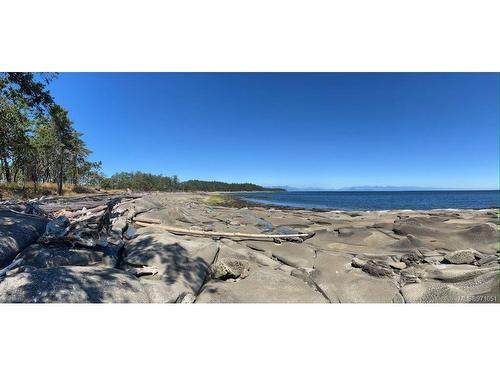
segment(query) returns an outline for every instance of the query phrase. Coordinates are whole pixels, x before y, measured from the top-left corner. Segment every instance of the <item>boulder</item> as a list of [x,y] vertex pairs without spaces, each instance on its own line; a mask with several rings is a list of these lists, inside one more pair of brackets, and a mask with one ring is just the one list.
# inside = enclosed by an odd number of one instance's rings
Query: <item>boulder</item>
[[400,260],[407,265],[407,267],[413,266],[413,265],[422,263],[423,259],[424,261],[424,256],[417,250],[414,250],[402,255]]
[[16,256],[22,250],[34,242],[44,233],[48,220],[43,217],[19,213],[4,209],[0,209],[0,268],[7,266]]
[[122,236],[128,225],[127,220],[125,216],[120,216],[113,221],[111,229],[113,233],[114,233],[119,236]]
[[369,260],[362,268],[363,271],[373,276],[378,277],[389,277],[394,276],[394,272],[389,265],[382,263],[375,262],[371,260]]
[[476,265],[478,266],[487,265],[492,264],[490,265],[497,264],[498,266],[499,260],[499,259],[497,255],[486,255],[475,262]]
[[64,236],[67,232],[70,226],[70,222],[68,218],[64,216],[58,216],[58,217],[48,222],[43,236],[48,238],[55,237],[60,237]]
[[247,261],[234,258],[226,257],[219,257],[210,267],[210,271],[212,279],[218,279],[225,280],[230,279],[243,278],[247,276],[249,271],[249,262]]
[[359,268],[363,268],[367,262],[367,260],[365,259],[361,259],[361,258],[357,256],[353,258],[351,262],[352,267]]
[[416,273],[414,269],[410,270],[406,269],[401,271],[400,276],[399,283],[402,287],[403,286],[407,284],[418,283],[420,282],[420,274]]
[[147,303],[149,299],[141,284],[137,278],[123,271],[109,268],[89,267],[52,267],[54,268],[39,269],[28,272],[24,272],[4,278],[0,283],[0,302],[13,303],[126,303]]
[[464,250],[458,250],[446,255],[443,259],[449,263],[456,264],[473,264],[476,260],[476,258],[480,259],[480,254],[476,251],[472,249],[468,249]]
[[215,280],[207,283],[200,294],[196,299],[196,303],[324,303],[328,302],[321,294],[296,277],[291,276],[281,271],[267,268],[261,268],[250,273],[250,275],[244,279],[229,283],[224,281]]

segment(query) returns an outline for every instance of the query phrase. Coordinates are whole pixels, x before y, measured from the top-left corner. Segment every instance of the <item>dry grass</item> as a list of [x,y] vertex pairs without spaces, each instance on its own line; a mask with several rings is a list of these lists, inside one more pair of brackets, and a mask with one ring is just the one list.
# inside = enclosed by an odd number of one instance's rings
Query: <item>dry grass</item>
[[[37,189],[35,193],[34,183],[26,183],[24,187],[21,183],[0,183],[0,200],[5,200],[17,198],[26,199],[38,197],[42,196],[57,195],[57,184],[53,183],[47,183],[37,184]],[[65,184],[63,187],[63,195],[68,196],[83,194],[91,194],[100,192],[97,188],[88,186],[75,186],[71,184]]]

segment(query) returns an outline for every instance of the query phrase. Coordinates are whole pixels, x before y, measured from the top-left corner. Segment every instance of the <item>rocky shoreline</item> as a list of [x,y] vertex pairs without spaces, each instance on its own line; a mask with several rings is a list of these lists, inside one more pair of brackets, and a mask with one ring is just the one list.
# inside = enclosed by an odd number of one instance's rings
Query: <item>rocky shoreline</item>
[[[214,194],[202,193],[151,193],[51,198],[28,201],[0,202],[0,302],[51,302],[74,303],[88,302],[143,303],[237,303],[241,302],[276,303],[346,303],[365,302],[432,303],[499,302],[498,209],[364,212],[349,212],[297,209],[249,204],[232,196],[230,202],[210,201]],[[262,239],[209,235],[212,232],[255,234],[269,234],[271,238]],[[178,235],[164,229],[160,225],[205,233],[205,235]],[[278,234],[315,233],[307,239],[277,239]],[[146,227],[138,226],[139,222],[159,223]]]

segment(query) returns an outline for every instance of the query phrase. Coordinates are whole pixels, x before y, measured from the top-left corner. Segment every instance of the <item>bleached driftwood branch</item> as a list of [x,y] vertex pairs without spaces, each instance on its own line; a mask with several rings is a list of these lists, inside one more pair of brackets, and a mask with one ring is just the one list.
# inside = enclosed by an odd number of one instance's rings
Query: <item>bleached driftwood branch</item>
[[159,228],[175,234],[180,234],[202,236],[212,237],[239,238],[269,239],[300,239],[304,240],[313,237],[315,233],[281,234],[255,234],[235,232],[221,232],[211,231],[193,230],[163,225],[159,224],[159,221],[152,219],[135,219],[134,223],[141,226]]

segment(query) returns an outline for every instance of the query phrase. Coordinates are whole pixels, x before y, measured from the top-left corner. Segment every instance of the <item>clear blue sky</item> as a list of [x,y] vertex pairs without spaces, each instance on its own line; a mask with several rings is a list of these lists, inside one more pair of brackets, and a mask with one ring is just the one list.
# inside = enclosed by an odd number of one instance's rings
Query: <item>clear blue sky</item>
[[461,188],[499,188],[499,74],[372,74],[362,73],[340,74],[292,73],[288,74],[260,73],[223,74],[169,73],[62,73],[50,86],[56,101],[68,109],[77,129],[84,133],[84,139],[93,153],[92,160],[102,160],[104,173],[110,175],[116,172],[137,170],[168,175],[178,175],[181,180],[194,178],[235,182],[252,182],[267,185],[332,188],[361,185],[383,185]]

